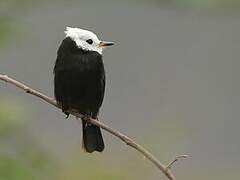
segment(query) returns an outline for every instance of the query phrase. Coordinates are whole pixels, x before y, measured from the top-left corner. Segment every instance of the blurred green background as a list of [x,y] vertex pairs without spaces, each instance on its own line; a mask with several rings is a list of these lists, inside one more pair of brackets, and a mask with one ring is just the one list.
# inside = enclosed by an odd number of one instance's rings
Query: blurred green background
[[[22,0],[0,0],[0,72],[12,76],[53,97],[53,76],[52,71],[56,56],[56,51],[64,36],[63,32],[66,26],[74,26],[91,30],[97,33],[101,39],[115,41],[116,46],[105,51],[104,58],[107,75],[107,85],[106,94],[100,117],[106,123],[132,137],[158,157],[163,163],[167,163],[180,154],[189,154],[190,158],[177,163],[173,169],[178,179],[201,180],[206,179],[223,180],[236,179],[240,178],[240,143],[239,139],[240,115],[239,54],[240,42],[240,3],[236,0],[149,0],[115,1],[105,0],[101,1],[59,0],[44,1]],[[34,98],[3,82],[0,83],[0,180],[73,180],[86,179],[93,180],[166,179],[163,174],[146,159],[114,137],[104,132],[106,148],[103,153],[86,154],[81,149],[81,124],[72,117],[68,121],[60,111]]]

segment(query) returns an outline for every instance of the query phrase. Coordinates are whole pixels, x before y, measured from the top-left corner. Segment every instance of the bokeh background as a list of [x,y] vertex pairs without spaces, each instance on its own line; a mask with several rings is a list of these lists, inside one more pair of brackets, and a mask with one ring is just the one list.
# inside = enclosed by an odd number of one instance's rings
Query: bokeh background
[[[66,26],[86,28],[97,33],[101,39],[114,41],[117,45],[104,51],[104,58],[107,75],[107,85],[106,94],[100,117],[104,122],[128,135],[147,148],[160,159],[163,163],[167,163],[180,154],[189,154],[190,158],[177,163],[173,169],[178,179],[193,180],[201,180],[205,179],[218,180],[238,179],[240,168],[240,98],[239,94],[240,90],[239,80],[240,54],[240,4],[238,0],[149,0],[115,1],[105,0],[99,1],[61,0],[43,1],[20,0],[0,0],[0,71],[20,80],[52,97],[53,95],[53,75],[52,71],[56,57],[56,51],[64,36],[64,30]],[[86,154],[81,149],[81,124],[72,117],[66,120],[64,115],[57,109],[1,81],[0,84],[0,180],[73,180],[86,179],[93,180],[166,179],[163,174],[146,159],[114,137],[103,131],[106,147],[103,153]]]

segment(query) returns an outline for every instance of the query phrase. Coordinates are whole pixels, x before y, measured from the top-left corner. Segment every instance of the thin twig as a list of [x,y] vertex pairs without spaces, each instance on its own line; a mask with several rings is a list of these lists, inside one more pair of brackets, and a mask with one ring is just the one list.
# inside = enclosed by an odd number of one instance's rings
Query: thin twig
[[[170,170],[170,168],[174,162],[178,160],[179,159],[176,159],[167,166],[163,164],[147,150],[130,138],[116,130],[95,119],[90,119],[90,122],[95,125],[103,129],[112,134],[120,139],[128,145],[132,147],[141,153],[148,159],[156,166],[167,176],[169,180],[176,180],[175,176],[174,176]],[[0,74],[0,80],[4,81],[13,85],[23,90],[27,93],[35,96],[56,107],[60,109],[61,109],[61,106],[57,104],[55,100],[35,90],[16,80],[11,78],[6,75]],[[83,117],[83,115],[73,111],[69,111],[69,113],[79,118]]]
[[179,160],[184,158],[188,158],[190,156],[186,155],[182,155],[178,156],[172,161],[168,164],[166,168],[169,169],[171,169],[174,164],[175,163]]

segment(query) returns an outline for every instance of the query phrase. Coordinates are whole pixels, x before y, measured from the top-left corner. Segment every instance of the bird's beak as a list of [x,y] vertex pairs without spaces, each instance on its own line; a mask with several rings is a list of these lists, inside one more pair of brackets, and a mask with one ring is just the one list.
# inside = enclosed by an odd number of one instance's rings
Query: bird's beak
[[98,46],[103,48],[106,47],[114,45],[114,43],[113,42],[109,42],[101,41]]

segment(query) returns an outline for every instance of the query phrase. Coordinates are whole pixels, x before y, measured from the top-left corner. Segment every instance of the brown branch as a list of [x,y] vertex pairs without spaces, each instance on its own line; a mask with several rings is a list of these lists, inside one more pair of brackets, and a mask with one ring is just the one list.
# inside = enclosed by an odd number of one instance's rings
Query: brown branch
[[[169,180],[176,180],[170,169],[173,163],[179,159],[179,157],[178,157],[167,166],[158,161],[159,160],[155,157],[148,151],[145,148],[138,144],[133,140],[120,132],[110,127],[99,121],[94,119],[90,119],[90,122],[95,125],[100,127],[108,132],[112,134],[120,139],[128,145],[132,147],[141,153],[148,159],[156,166],[167,176]],[[56,103],[54,99],[47,96],[35,90],[16,80],[11,78],[6,75],[0,74],[0,80],[4,81],[13,85],[23,90],[27,93],[35,96],[56,107],[60,109],[62,108]],[[73,111],[69,111],[69,113],[79,118],[83,117],[83,115]]]

